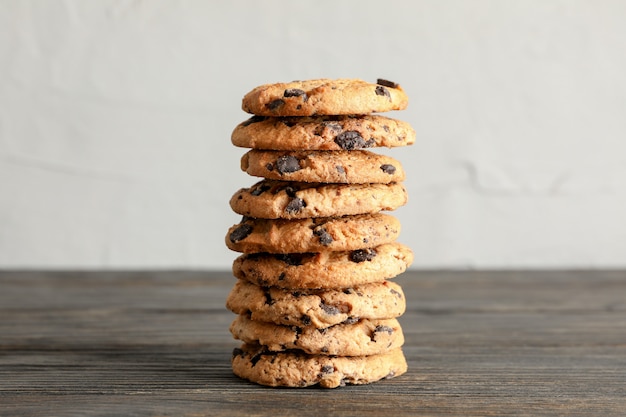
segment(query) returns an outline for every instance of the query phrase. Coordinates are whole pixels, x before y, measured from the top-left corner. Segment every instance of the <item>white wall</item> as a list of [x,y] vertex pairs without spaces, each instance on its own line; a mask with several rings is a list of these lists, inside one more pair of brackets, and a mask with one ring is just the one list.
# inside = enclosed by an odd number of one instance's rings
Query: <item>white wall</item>
[[384,78],[400,82],[411,97],[409,109],[389,115],[411,122],[419,137],[414,147],[381,151],[399,159],[408,172],[409,205],[396,212],[403,224],[402,240],[416,251],[415,268],[619,267],[626,263],[626,1],[486,1],[154,1],[43,1],[3,0],[0,9],[0,267],[59,268],[229,268],[235,255],[224,247],[225,230],[240,218],[229,210],[228,199],[239,188],[257,181],[239,171],[239,157],[245,152],[230,145],[230,132],[247,115],[240,110],[241,97],[258,84],[319,77]]

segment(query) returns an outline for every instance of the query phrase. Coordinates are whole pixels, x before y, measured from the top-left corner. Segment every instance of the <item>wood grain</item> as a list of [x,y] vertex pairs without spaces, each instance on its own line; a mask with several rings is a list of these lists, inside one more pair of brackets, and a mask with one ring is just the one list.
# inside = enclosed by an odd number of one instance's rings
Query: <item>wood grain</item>
[[476,272],[409,272],[397,278],[407,297],[408,310],[401,319],[406,339],[405,350],[410,371],[402,377],[370,385],[335,389],[272,389],[251,384],[232,375],[229,362],[232,348],[236,346],[227,329],[234,316],[223,305],[235,279],[227,272],[56,272],[0,271],[0,416],[82,416],[93,415],[170,416],[323,416],[510,415],[626,416],[626,271]]

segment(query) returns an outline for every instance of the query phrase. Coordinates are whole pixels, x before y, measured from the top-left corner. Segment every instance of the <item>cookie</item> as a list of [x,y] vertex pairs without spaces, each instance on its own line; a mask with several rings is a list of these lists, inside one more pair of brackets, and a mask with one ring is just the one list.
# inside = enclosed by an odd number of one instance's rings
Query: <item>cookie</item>
[[334,355],[343,356],[359,356],[383,353],[402,346],[404,342],[404,337],[400,325],[396,319],[372,320],[363,319],[353,324],[340,324],[320,330],[310,326],[304,327],[277,325],[273,323],[256,321],[252,320],[245,315],[239,315],[230,326],[230,331],[233,337],[246,343],[263,345],[270,351],[300,350],[310,354]]
[[257,219],[244,217],[240,223],[232,226],[226,234],[225,241],[228,248],[234,251],[246,253],[257,253],[261,252],[276,253],[299,253],[328,251],[349,251],[373,247],[394,241],[400,236],[400,223],[398,219],[388,214],[377,213],[350,216],[300,219]]
[[365,384],[398,376],[406,372],[408,365],[400,347],[381,354],[364,356],[348,357],[343,357],[323,355],[311,355],[299,351],[277,352],[268,351],[265,347],[258,345],[244,344],[240,348],[233,349],[232,366],[234,374],[244,379],[266,386],[301,387],[316,385],[326,388],[334,388],[351,384]]
[[242,109],[249,113],[262,116],[301,116],[365,114],[405,109],[408,104],[408,97],[400,86],[396,83],[380,79],[375,83],[371,83],[357,79],[313,79],[315,80],[297,81],[262,85],[255,88],[244,96],[242,103]]
[[409,123],[378,115],[346,115],[342,116],[292,117],[278,118],[274,117],[254,116],[236,126],[231,136],[231,141],[235,146],[247,148],[270,150],[351,150],[378,147],[386,147],[390,148],[410,145],[415,142],[415,132]]
[[363,150],[343,151],[266,151],[253,149],[243,155],[240,162],[241,169],[250,175],[264,178],[289,181],[332,183],[385,183],[400,182],[405,179],[405,173],[399,161],[387,156]]
[[398,284],[388,281],[361,285],[343,289],[315,290],[287,290],[274,287],[261,287],[242,280],[237,280],[226,301],[226,307],[236,314],[249,314],[251,319],[278,324],[301,326],[310,326],[321,329],[342,323],[352,323],[362,319],[385,319],[396,318],[404,313],[406,305],[404,295],[401,288]]
[[243,254],[234,261],[232,267],[233,275],[238,278],[260,286],[272,286],[289,289],[346,288],[367,283],[378,282],[395,277],[404,272],[413,260],[413,253],[408,247],[396,242],[392,242],[369,249],[361,249],[353,251],[325,251],[317,253],[270,254],[266,253]]
[[394,210],[406,204],[408,198],[406,190],[403,185],[398,183],[382,184],[328,184],[289,182],[274,180],[263,180],[248,188],[242,188],[234,194],[230,201],[230,205],[235,213],[256,218],[274,219],[279,218],[291,219],[317,217],[332,217],[336,216],[375,213],[385,210]]

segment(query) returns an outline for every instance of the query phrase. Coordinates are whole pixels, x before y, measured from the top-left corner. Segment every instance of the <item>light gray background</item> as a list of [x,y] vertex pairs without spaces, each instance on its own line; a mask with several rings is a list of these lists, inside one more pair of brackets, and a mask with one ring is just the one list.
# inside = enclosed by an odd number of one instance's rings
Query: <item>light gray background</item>
[[626,266],[626,1],[437,1],[48,1],[0,1],[0,268],[228,268],[236,255],[225,248],[223,238],[228,227],[239,220],[227,204],[234,191],[257,181],[239,171],[239,158],[245,151],[231,146],[230,133],[236,124],[248,117],[240,108],[241,97],[258,84],[321,77],[386,78],[400,83],[410,96],[409,110],[388,115],[411,122],[417,132],[418,142],[412,147],[382,151],[400,160],[408,173],[409,204],[395,213],[403,223],[402,241],[412,247],[417,257],[413,268],[585,268]]

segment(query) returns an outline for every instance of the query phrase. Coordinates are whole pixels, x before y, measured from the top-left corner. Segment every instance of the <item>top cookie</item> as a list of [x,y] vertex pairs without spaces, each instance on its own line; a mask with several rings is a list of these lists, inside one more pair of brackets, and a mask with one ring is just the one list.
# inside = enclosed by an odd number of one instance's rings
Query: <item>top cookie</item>
[[408,97],[398,84],[378,78],[377,83],[371,83],[357,79],[316,79],[283,83],[268,84],[257,87],[245,95],[242,101],[242,109],[249,113],[261,116],[299,116],[364,114],[406,109],[408,103]]

